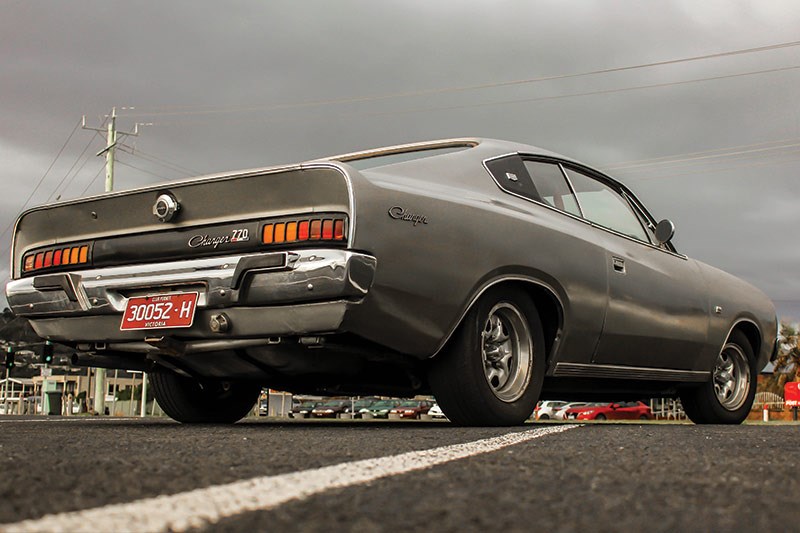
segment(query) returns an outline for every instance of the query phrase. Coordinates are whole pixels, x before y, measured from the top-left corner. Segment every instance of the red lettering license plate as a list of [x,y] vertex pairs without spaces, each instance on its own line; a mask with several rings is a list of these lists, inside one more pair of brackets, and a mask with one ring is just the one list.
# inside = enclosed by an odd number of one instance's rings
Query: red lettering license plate
[[190,327],[193,323],[198,295],[197,291],[190,293],[174,293],[130,298],[127,303],[120,327],[121,330],[133,330],[171,328],[181,328]]

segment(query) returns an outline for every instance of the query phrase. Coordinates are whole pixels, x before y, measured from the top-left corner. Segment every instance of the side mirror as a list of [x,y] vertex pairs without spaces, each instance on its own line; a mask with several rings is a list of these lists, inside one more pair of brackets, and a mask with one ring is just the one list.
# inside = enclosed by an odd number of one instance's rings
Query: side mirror
[[675,231],[675,226],[673,222],[668,219],[664,219],[659,222],[656,227],[655,232],[655,238],[659,245],[669,242],[673,238]]

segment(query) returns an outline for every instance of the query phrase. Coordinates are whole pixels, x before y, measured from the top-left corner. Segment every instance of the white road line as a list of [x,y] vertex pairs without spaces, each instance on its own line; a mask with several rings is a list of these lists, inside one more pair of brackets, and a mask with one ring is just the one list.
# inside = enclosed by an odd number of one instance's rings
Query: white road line
[[0,532],[7,533],[21,532],[140,531],[182,531],[207,525],[247,512],[268,510],[292,500],[302,500],[328,490],[347,487],[427,468],[472,456],[493,452],[506,447],[579,427],[575,425],[563,425],[510,433],[497,437],[431,449],[334,465],[315,469],[274,476],[267,476],[170,495],[161,496],[74,512],[48,515],[41,518],[0,525]]
[[76,417],[74,418],[64,418],[52,419],[46,418],[36,419],[0,420],[0,423],[46,423],[69,422],[94,421],[130,421],[141,420],[141,418],[135,417],[108,417],[104,418],[96,417]]

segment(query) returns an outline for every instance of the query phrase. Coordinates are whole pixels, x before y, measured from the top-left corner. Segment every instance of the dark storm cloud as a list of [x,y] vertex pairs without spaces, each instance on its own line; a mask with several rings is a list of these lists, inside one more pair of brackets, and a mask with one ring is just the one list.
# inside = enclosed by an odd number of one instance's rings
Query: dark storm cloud
[[[731,75],[800,65],[800,47],[613,73],[502,87],[282,108],[274,106],[426,91],[559,75],[701,55],[797,40],[800,6],[794,2],[642,2],[638,1],[530,2],[394,2],[390,1],[238,2],[27,2],[0,2],[0,117],[0,157],[4,163],[4,194],[0,199],[0,232],[11,223],[83,113],[98,127],[112,106],[118,106],[120,129],[131,129],[136,121],[154,123],[125,143],[142,150],[141,156],[120,152],[115,187],[128,188],[185,176],[175,165],[201,173],[282,163],[388,144],[452,136],[496,137],[543,146],[600,167],[622,162],[800,137],[799,71],[794,70],[619,92],[605,91]],[[794,274],[798,256],[793,243],[800,219],[791,200],[798,197],[799,150],[788,148],[774,165],[768,152],[701,162],[633,168],[615,173],[641,196],[657,216],[674,218],[679,230],[675,241],[682,251],[748,279],[779,300],[800,300],[800,279]],[[32,200],[39,203],[60,194],[65,198],[102,191],[101,159],[93,156],[104,144],[93,132],[78,130]],[[0,241],[0,250],[8,247],[8,232]]]

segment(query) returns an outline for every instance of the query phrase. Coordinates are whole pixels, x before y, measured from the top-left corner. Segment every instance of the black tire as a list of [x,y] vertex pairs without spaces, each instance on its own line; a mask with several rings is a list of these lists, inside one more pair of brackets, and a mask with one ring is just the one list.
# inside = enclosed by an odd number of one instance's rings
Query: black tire
[[163,370],[148,374],[156,400],[166,414],[175,420],[184,423],[208,423],[231,424],[246,416],[253,407],[260,394],[261,388],[259,384],[215,380],[201,381],[182,376],[170,371]]
[[606,416],[602,414],[598,414],[595,418],[595,420],[602,421],[608,420]]
[[641,415],[638,420],[645,421],[649,420],[649,417],[645,415]]
[[[740,424],[745,420],[751,409],[756,394],[757,378],[756,359],[752,347],[743,332],[734,331],[721,350],[712,371],[712,379],[697,387],[684,389],[680,395],[681,402],[688,418],[696,424]],[[733,368],[733,375],[728,369]],[[731,380],[725,379],[730,376]]]
[[537,309],[526,294],[506,288],[494,288],[486,292],[470,310],[442,352],[431,361],[428,378],[435,397],[447,418],[454,424],[468,426],[507,426],[523,424],[533,411],[541,391],[545,370],[546,351],[543,331]]
[[550,419],[549,415],[545,414],[543,414],[538,417],[538,420],[548,420]]

